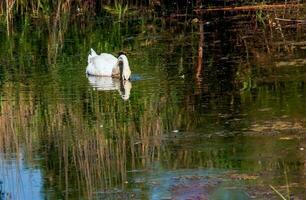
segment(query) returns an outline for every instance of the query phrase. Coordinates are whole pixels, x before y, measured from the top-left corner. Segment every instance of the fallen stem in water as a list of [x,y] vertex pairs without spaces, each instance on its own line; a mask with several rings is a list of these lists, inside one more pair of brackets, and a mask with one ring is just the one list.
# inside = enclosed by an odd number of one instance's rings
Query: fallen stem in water
[[286,200],[286,198],[276,189],[271,185],[268,185],[283,199],[284,200]]
[[275,20],[287,22],[291,22],[302,23],[306,23],[306,20],[291,19],[279,18],[275,18]]
[[303,7],[303,4],[271,4],[269,5],[255,5],[243,6],[231,7],[213,8],[203,8],[205,9],[199,8],[193,10],[197,13],[213,12],[224,11],[243,11],[258,10],[262,10],[279,9],[289,8],[298,7]]

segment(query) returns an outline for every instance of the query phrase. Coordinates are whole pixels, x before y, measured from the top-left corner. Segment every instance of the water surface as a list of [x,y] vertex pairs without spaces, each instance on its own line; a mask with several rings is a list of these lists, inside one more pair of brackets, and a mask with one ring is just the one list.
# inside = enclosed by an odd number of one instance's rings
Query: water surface
[[[306,74],[305,49],[305,26],[298,24],[262,21],[257,13],[237,13],[212,16],[196,21],[171,18],[138,18],[126,19],[120,22],[109,16],[84,25],[77,22],[65,22],[64,28],[46,30],[43,23],[35,21],[31,24],[16,23],[13,35],[7,36],[5,26],[0,26],[0,115],[0,152],[0,175],[2,199],[101,199],[276,199],[280,197],[271,189],[271,185],[286,197],[301,199],[305,196],[305,149],[306,90],[304,86]],[[122,49],[127,52],[134,79],[126,85],[121,85],[119,80],[98,80],[85,76],[85,70],[90,47],[99,52],[108,52],[114,55]],[[199,47],[204,51],[199,55]]]

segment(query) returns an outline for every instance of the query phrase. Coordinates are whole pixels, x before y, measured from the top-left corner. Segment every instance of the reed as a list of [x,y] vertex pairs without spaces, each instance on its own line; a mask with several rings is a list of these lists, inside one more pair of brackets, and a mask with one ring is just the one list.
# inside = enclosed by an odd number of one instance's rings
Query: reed
[[104,8],[106,11],[112,14],[117,16],[119,21],[127,14],[128,8],[128,4],[124,4],[122,0],[121,1],[119,0],[115,0],[113,6],[109,5],[105,5]]

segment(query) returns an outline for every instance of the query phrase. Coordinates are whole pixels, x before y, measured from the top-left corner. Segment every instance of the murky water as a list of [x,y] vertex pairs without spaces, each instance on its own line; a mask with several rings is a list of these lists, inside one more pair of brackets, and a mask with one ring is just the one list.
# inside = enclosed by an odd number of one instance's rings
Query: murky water
[[[208,16],[205,20],[159,19],[135,18],[119,22],[110,18],[102,18],[87,24],[79,24],[75,22],[66,22],[47,30],[41,22],[18,24],[10,38],[6,34],[6,26],[0,26],[0,103],[0,163],[1,199],[208,199],[278,199],[275,189],[287,198],[303,199],[306,195],[305,160],[306,142],[305,138],[306,106],[306,89],[304,85],[306,76],[305,25],[267,20],[257,13]],[[85,70],[90,47],[99,52],[109,52],[115,54],[121,50],[127,51],[133,76],[131,82],[121,83],[117,80],[86,77]],[[203,54],[198,54],[202,47]]]

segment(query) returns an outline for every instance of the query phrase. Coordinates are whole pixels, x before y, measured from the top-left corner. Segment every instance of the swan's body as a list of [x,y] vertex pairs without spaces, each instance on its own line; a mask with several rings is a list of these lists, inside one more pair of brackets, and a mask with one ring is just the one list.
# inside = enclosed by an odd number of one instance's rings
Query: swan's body
[[104,53],[97,55],[95,51],[91,48],[91,52],[88,57],[88,64],[86,70],[87,75],[99,76],[114,77],[119,78],[123,80],[129,80],[131,73],[128,60],[126,56],[125,55],[121,55],[117,58],[114,56],[110,54]]

